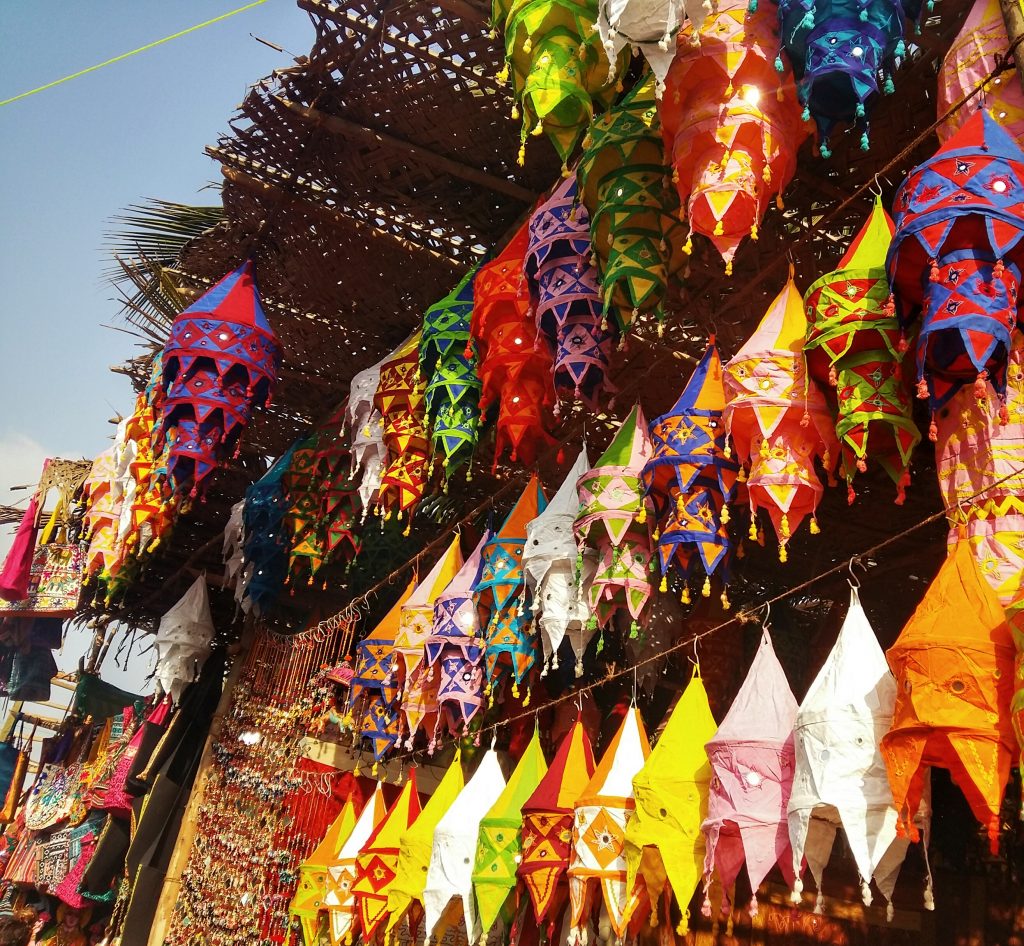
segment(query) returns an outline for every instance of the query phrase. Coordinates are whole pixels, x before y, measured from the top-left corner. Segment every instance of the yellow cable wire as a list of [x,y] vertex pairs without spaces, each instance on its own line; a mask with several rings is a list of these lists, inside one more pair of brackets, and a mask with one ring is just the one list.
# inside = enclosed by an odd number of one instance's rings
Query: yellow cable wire
[[57,86],[156,47],[168,42],[222,21],[266,2],[268,0],[255,0],[248,4],[135,49],[46,84],[0,101],[1,107]]

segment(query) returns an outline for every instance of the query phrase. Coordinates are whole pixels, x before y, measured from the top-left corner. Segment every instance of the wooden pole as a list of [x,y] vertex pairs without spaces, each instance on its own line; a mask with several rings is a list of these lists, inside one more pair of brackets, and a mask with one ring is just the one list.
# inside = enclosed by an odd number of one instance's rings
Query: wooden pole
[[182,819],[180,832],[175,844],[163,883],[148,941],[146,946],[163,946],[178,898],[182,875],[187,865],[195,840],[200,810],[203,803],[213,760],[213,745],[219,737],[225,719],[230,709],[234,689],[242,670],[253,636],[252,620],[247,619],[239,651],[225,680],[220,700],[213,716],[191,793]]
[[[1019,0],[999,0],[1002,15],[1010,47],[1024,35],[1024,11]],[[1024,89],[1024,53],[1019,46],[1014,53],[1014,57],[1018,79]]]

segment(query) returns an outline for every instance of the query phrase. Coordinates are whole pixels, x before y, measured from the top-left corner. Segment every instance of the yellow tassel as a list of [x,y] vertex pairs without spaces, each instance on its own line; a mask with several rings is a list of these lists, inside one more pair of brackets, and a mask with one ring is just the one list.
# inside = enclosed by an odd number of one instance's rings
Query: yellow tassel
[[728,441],[724,448],[723,453],[726,459],[732,458],[732,450],[731,445]]
[[706,576],[702,591],[702,597],[710,597],[711,591],[711,587],[710,578]]
[[519,110],[516,104],[513,103],[511,111],[511,116],[512,120],[518,120],[520,116]]
[[724,234],[724,229],[722,221],[718,220],[713,231],[713,235],[720,236]]
[[684,604],[690,604],[691,600],[688,585],[684,584],[683,589],[681,595],[681,602]]
[[755,223],[751,226],[750,235],[752,240],[757,241],[759,237],[759,233],[757,224]]
[[518,153],[517,160],[519,166],[525,166],[525,142],[526,141],[522,142]]
[[637,517],[637,522],[642,525],[642,524],[646,523],[647,518],[647,514],[646,505],[642,503]]
[[371,770],[371,776],[375,777],[378,773],[379,767],[379,763],[375,760]]
[[781,194],[776,196],[776,207],[779,211],[783,211],[785,208]]
[[524,53],[528,54],[532,52],[532,38],[528,35],[523,44],[522,49]]
[[509,76],[509,67],[507,62],[495,77],[499,85],[503,86],[508,82]]
[[356,764],[353,770],[353,776],[358,777],[361,771],[361,760],[357,760]]
[[721,603],[723,610],[730,610],[731,606],[731,603],[728,597],[725,589],[723,589],[721,596]]
[[781,543],[779,547],[779,561],[782,563],[786,563],[788,560],[788,554],[787,549],[785,543]]
[[748,534],[748,538],[752,541],[757,541],[758,537],[756,520],[752,517]]
[[676,504],[677,514],[682,515],[685,511],[685,500],[681,493],[677,498]]
[[816,535],[820,534],[820,528],[818,523],[816,517],[812,517],[810,521],[810,532],[812,535]]
[[784,513],[781,519],[780,526],[783,537],[788,539],[791,535],[790,526],[787,514]]
[[484,690],[484,694],[489,696],[492,691],[492,686],[489,680],[485,686]]
[[656,527],[652,534],[652,539],[656,544],[660,539],[661,534],[660,529]]
[[760,456],[763,458],[768,458],[770,454],[770,448],[767,439],[761,439],[759,447]]
[[532,694],[531,688],[527,688],[526,696],[523,702],[523,708],[527,708],[530,704],[531,698],[531,692]]
[[543,132],[543,122],[540,120],[538,120],[531,133],[534,136],[540,136]]
[[517,699],[518,699],[520,695],[518,685],[516,681],[513,681],[512,688],[512,696]]
[[725,275],[731,277],[733,273],[733,263],[731,260],[726,263],[725,271]]
[[730,512],[727,504],[723,506],[721,513],[721,521],[723,525],[728,524],[730,520]]
[[403,531],[403,536],[408,537],[411,532],[411,518],[407,523],[406,527]]
[[693,249],[692,238],[688,237],[683,247],[683,252],[688,255],[692,254]]
[[734,87],[731,80],[730,80],[725,92],[726,97],[732,97],[734,94]]
[[667,577],[663,574],[659,587],[659,591],[663,593],[667,592],[668,588],[667,581]]

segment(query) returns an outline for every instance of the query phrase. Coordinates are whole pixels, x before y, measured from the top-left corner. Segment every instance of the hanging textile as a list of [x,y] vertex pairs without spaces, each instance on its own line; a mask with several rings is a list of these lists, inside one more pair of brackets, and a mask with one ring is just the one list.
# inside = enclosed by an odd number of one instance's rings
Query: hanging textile
[[84,571],[86,578],[108,573],[116,559],[115,547],[121,503],[120,495],[115,489],[115,444],[97,455],[84,485],[84,500],[86,504],[83,533],[89,540]]
[[367,512],[377,504],[381,473],[387,459],[387,450],[383,437],[384,419],[375,404],[375,396],[379,385],[381,367],[396,353],[392,352],[379,362],[354,375],[350,387],[347,410],[347,419],[350,431],[352,475],[359,478],[358,492],[360,497],[364,520]]
[[884,263],[894,227],[882,206],[880,197],[876,197],[872,213],[858,232],[836,269],[815,281],[804,295],[807,323],[805,347],[808,372],[819,385],[834,387],[838,413],[835,431],[841,446],[842,472],[847,483],[850,503],[856,498],[851,484],[857,471],[866,472],[868,456],[880,463],[897,486],[897,503],[902,505],[910,481],[909,460],[921,436],[913,420],[909,381],[901,367],[900,329],[892,308],[888,303],[888,284]]
[[539,335],[543,336],[554,355],[555,416],[559,416],[561,400],[571,398],[596,408],[600,394],[615,392],[608,378],[614,335],[610,325],[602,325],[602,299],[597,268],[591,260],[590,218],[586,208],[577,202],[577,182],[574,174],[563,179],[548,199],[535,210],[529,221],[529,242],[525,265]]
[[[652,422],[650,429],[652,452],[641,473],[646,496],[654,511],[658,559],[662,576],[661,591],[667,591],[667,574],[673,567],[683,578],[682,602],[689,603],[689,579],[694,573],[698,557],[706,575],[701,594],[711,595],[710,576],[720,569],[724,586],[733,544],[727,526],[729,519],[728,504],[735,499],[739,466],[731,456],[723,416],[725,401],[721,360],[713,338],[672,409]],[[723,586],[722,605],[728,607],[728,599]]]
[[787,823],[787,808],[793,784],[794,758],[794,727],[798,706],[775,652],[767,628],[763,628],[759,648],[745,679],[717,733],[705,746],[713,770],[707,817],[702,827],[707,845],[704,873],[705,896],[716,870],[723,888],[723,909],[728,910],[728,897],[741,867],[746,866],[752,894],[750,913],[757,914],[757,891],[771,868],[777,864],[788,884],[795,882]]
[[907,331],[920,321],[917,349],[917,396],[928,399],[933,413],[962,386],[973,382],[978,399],[986,398],[985,380],[991,381],[1000,399],[1005,395],[1007,360],[1013,335],[1018,327],[1018,296],[1024,248],[1024,151],[985,112],[978,112],[929,159],[913,170],[898,190],[895,202],[896,230],[888,256],[887,267],[901,324]]
[[533,617],[541,632],[544,658],[543,674],[558,667],[557,653],[563,640],[568,638],[575,660],[576,677],[582,676],[584,652],[595,631],[590,625],[589,592],[597,565],[596,557],[592,549],[577,550],[573,524],[580,507],[576,482],[589,470],[589,462],[584,448],[546,509],[526,525],[526,541],[522,559],[523,574],[533,607]]
[[723,413],[727,432],[733,440],[746,481],[751,513],[750,538],[757,539],[757,511],[766,508],[779,541],[779,561],[787,561],[787,543],[805,517],[810,515],[812,535],[818,531],[815,513],[824,489],[814,466],[818,459],[830,476],[839,453],[829,409],[821,392],[807,377],[803,353],[805,329],[804,309],[791,274],[786,286],[773,301],[754,333],[725,366],[725,386],[728,402]]
[[282,481],[288,506],[282,525],[289,535],[288,548],[288,581],[293,587],[300,584],[313,585],[315,577],[324,563],[325,550],[324,539],[319,520],[321,501],[320,487],[315,470],[321,437],[317,430],[299,442],[282,477]]
[[[701,878],[705,854],[705,843],[700,828],[707,812],[711,769],[704,746],[714,736],[716,727],[700,671],[696,669],[675,706],[661,735],[643,768],[633,779],[636,809],[625,830],[625,853],[627,864],[627,886],[637,904],[645,897],[649,901],[652,918],[657,916],[661,894],[667,890],[669,895],[663,907],[667,918],[670,899],[674,896],[682,914],[682,923],[677,931],[681,936],[687,932],[689,916],[688,903]],[[635,890],[639,884],[643,889],[643,897]]]
[[215,629],[210,609],[205,575],[200,575],[181,598],[161,618],[154,642],[157,658],[154,673],[161,691],[170,695],[175,704],[179,702],[185,687],[196,680],[209,655]]
[[280,365],[280,347],[262,308],[255,282],[253,262],[249,259],[182,312],[175,320],[162,355],[164,400],[157,430],[157,444],[169,443],[167,470],[169,484],[173,492],[194,497],[206,487],[208,475],[237,451],[239,439],[256,404],[268,405]]
[[631,620],[630,634],[635,637],[641,623],[646,622],[646,609],[653,593],[649,577],[649,569],[652,556],[651,535],[647,522],[646,507],[640,475],[652,451],[645,421],[639,402],[620,427],[610,445],[592,469],[578,480],[580,508],[573,526],[578,544],[596,551],[598,563],[589,596],[589,605],[593,615],[588,623],[591,630],[606,627],[617,611],[624,611]]
[[791,70],[775,57],[778,43],[772,12],[746,0],[720,0],[697,30],[691,24],[681,32],[660,105],[662,132],[675,184],[692,231],[709,239],[725,262],[726,275],[731,275],[733,260],[739,246],[748,235],[756,241],[766,212],[773,199],[781,209],[781,195],[794,177],[798,149],[810,129],[802,123]]
[[591,124],[577,171],[579,194],[590,215],[592,243],[601,276],[604,321],[624,335],[640,312],[653,312],[661,321],[670,280],[679,276],[685,264],[685,231],[679,220],[679,198],[670,185],[655,98],[655,78],[649,71],[619,102]]

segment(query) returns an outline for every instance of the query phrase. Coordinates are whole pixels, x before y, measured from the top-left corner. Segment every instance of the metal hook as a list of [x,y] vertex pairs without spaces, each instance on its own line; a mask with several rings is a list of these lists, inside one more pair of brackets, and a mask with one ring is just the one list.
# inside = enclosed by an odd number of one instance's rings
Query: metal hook
[[765,614],[762,620],[762,627],[766,629],[770,626],[770,620],[771,602],[770,600],[766,602],[765,609],[766,607]]
[[584,692],[583,689],[577,690],[576,699],[576,704],[579,716],[582,716],[582,704]]
[[854,564],[860,565],[866,572],[868,567],[863,564],[858,556],[852,556],[848,564],[848,569],[851,577],[847,580],[852,589],[859,589],[861,586],[861,582],[857,575],[854,573]]
[[869,191],[879,198],[882,196],[882,190],[881,185],[879,182],[879,176],[876,172],[873,177],[873,182],[874,186],[869,185]]

